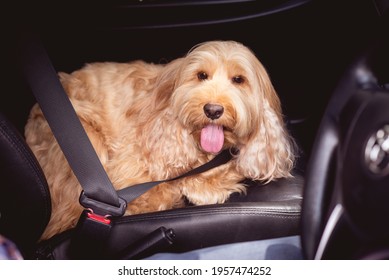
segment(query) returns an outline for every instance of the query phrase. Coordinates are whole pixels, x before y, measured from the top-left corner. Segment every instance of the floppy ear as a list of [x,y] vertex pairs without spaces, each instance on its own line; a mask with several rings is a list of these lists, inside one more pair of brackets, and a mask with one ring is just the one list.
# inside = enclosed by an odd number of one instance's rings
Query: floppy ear
[[[181,59],[177,59],[163,66],[162,65],[154,66],[150,69],[149,65],[141,61],[138,62],[136,71],[131,73],[131,80],[136,76],[135,87],[139,85],[139,92],[147,92],[138,96],[140,96],[136,102],[136,104],[132,104],[128,109],[126,113],[126,117],[131,117],[136,114],[139,122],[140,123],[146,124],[150,122],[150,118],[155,116],[159,112],[163,110],[170,105],[171,96],[175,88],[176,81],[181,63]],[[152,114],[149,112],[155,112]]]
[[287,177],[291,176],[291,171],[294,165],[294,161],[295,143],[286,130],[282,116],[280,101],[276,93],[264,68],[261,64],[258,69],[257,77],[258,81],[259,100],[258,111],[259,118],[255,118],[260,122],[254,125],[259,129],[255,129],[255,133],[251,135],[246,143],[240,147],[240,152],[237,163],[237,168],[245,177],[257,180],[268,182],[276,178]]
[[164,66],[163,70],[161,72],[156,81],[156,87],[155,85],[156,91],[154,96],[155,108],[156,110],[165,108],[169,102],[176,85],[180,70],[181,65],[184,58],[178,58]]

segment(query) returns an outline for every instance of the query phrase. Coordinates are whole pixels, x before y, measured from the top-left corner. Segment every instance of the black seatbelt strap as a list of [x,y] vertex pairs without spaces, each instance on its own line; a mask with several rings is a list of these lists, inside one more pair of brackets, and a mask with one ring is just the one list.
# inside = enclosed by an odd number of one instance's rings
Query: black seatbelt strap
[[85,208],[91,208],[95,212],[104,215],[120,216],[124,214],[127,205],[125,201],[119,198],[100,161],[69,99],[62,86],[46,52],[42,44],[35,34],[29,33],[23,36],[21,44],[21,69],[53,133],[74,173],[81,185],[84,192],[80,199],[80,201]]

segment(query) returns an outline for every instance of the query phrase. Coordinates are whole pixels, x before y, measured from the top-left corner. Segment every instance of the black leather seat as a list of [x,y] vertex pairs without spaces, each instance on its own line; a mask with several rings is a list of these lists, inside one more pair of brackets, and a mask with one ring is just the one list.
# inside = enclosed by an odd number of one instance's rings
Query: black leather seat
[[[180,252],[211,246],[236,242],[258,240],[300,234],[300,214],[301,208],[303,179],[299,176],[289,179],[284,179],[264,185],[253,182],[247,182],[250,186],[246,195],[233,195],[227,203],[218,205],[194,206],[178,209],[138,215],[121,217],[115,220],[108,244],[109,257],[115,256],[119,252],[156,229],[162,226],[173,229],[176,235],[174,243],[165,251]],[[0,222],[0,233],[14,241],[19,247],[26,258],[43,258],[66,259],[70,258],[69,245],[73,231],[66,232],[38,245],[39,238],[48,222],[51,213],[49,190],[42,171],[34,156],[22,137],[16,130],[11,123],[0,114],[0,209],[1,213]]]
[[51,212],[51,208],[50,195],[45,177],[36,159],[20,134],[8,120],[0,113],[0,233],[14,241],[18,246],[24,256],[28,257],[30,253],[34,250],[36,244],[47,224],[49,220]]

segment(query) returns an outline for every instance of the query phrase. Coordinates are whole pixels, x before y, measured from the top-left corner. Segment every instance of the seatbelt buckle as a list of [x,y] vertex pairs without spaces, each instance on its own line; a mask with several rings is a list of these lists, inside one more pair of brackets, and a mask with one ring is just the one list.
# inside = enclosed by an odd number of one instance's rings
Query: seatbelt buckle
[[119,197],[118,206],[113,205],[98,201],[90,198],[82,191],[80,195],[80,204],[85,208],[80,217],[74,232],[70,247],[70,253],[74,259],[102,259],[106,258],[106,248],[112,227],[112,222],[111,218],[123,216],[127,207],[127,202],[123,199]]
[[91,209],[87,209],[82,212],[77,225],[73,234],[70,247],[70,251],[72,258],[77,259],[103,259],[107,257],[106,248],[108,241],[110,237],[110,233],[113,225],[111,220],[109,216],[102,216],[93,212]]
[[103,202],[92,199],[87,196],[83,190],[80,195],[79,202],[86,210],[89,210],[98,215],[102,216],[106,216],[106,215],[115,217],[119,217],[123,216],[125,212],[127,207],[127,203],[123,198],[119,197],[118,204],[118,206],[111,205]]

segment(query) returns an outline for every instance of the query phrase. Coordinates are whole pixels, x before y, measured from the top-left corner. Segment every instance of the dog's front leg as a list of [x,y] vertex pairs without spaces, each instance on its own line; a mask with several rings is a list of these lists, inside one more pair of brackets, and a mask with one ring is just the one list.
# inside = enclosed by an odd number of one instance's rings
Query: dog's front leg
[[131,215],[159,211],[176,208],[182,207],[185,205],[184,198],[182,194],[181,189],[174,183],[163,183],[151,189],[144,194],[137,198],[133,201],[129,203],[127,208],[126,215]]

